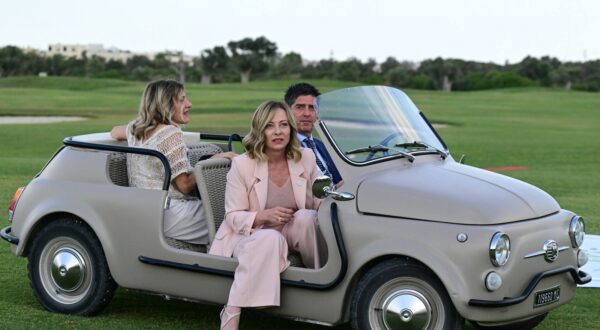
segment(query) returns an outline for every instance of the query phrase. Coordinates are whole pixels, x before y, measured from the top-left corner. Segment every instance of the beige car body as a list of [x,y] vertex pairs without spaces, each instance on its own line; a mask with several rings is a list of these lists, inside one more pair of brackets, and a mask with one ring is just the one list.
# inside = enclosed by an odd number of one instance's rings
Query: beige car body
[[[412,163],[404,160],[383,162],[357,167],[342,158],[336,146],[324,138],[325,144],[344,178],[344,185],[340,191],[352,194],[356,198],[342,201],[326,196],[318,211],[319,227],[325,243],[327,260],[323,267],[316,270],[292,266],[282,273],[281,307],[269,309],[271,313],[304,321],[333,325],[349,321],[351,317],[350,305],[357,286],[364,274],[377,263],[399,257],[408,258],[423,265],[439,278],[458,313],[465,319],[492,325],[516,322],[548,312],[570,301],[575,294],[577,276],[583,281],[589,280],[578,268],[578,248],[574,247],[569,235],[569,226],[575,214],[561,209],[553,198],[539,189],[517,180],[455,162],[450,156],[442,160],[437,154],[420,155]],[[189,300],[221,304],[226,302],[237,260],[174,247],[168,243],[162,232],[163,212],[168,199],[166,190],[148,190],[116,185],[108,173],[111,150],[98,150],[89,146],[124,147],[124,143],[111,140],[107,132],[65,139],[66,144],[27,186],[18,202],[9,234],[19,241],[11,247],[16,256],[27,256],[35,235],[41,228],[64,214],[70,214],[84,221],[98,238],[114,281],[121,287]],[[497,231],[509,234],[512,246],[510,261],[499,268],[491,263],[489,253],[490,240]],[[572,268],[578,276],[567,271],[540,279],[521,302],[501,307],[486,307],[470,304],[471,299],[500,302],[507,297],[521,297],[536,275],[565,267]],[[560,300],[534,308],[534,292],[560,286]],[[543,255],[525,257],[540,250],[549,238],[559,245],[558,259],[549,263]],[[485,288],[485,277],[492,270],[503,278],[502,287],[493,293]],[[200,142],[200,134],[186,132],[186,139],[191,146]],[[322,125],[318,129],[321,136],[328,136]]]

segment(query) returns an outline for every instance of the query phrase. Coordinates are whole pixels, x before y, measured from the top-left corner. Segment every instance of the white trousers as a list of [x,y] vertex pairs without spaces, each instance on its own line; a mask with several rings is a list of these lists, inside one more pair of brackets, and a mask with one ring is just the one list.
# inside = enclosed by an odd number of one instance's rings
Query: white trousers
[[164,236],[196,244],[208,244],[208,229],[204,209],[201,200],[190,200],[170,199],[169,208],[165,210],[164,219]]

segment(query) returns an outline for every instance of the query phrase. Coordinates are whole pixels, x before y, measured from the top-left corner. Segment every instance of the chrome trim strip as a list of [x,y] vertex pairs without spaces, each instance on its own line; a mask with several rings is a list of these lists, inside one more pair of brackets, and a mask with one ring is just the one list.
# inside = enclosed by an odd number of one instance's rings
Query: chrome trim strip
[[[535,252],[526,255],[525,254],[524,259],[532,258],[534,257],[546,255],[544,250],[540,250]],[[570,248],[567,246],[561,246],[563,247],[559,247],[558,251],[561,252],[565,250],[567,250]]]

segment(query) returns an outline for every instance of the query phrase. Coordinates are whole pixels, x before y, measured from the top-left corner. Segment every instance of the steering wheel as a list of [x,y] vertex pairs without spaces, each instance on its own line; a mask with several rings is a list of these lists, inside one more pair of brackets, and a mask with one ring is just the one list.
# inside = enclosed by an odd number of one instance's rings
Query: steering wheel
[[373,159],[373,158],[377,152],[382,152],[383,154],[383,156],[387,156],[390,153],[386,150],[373,150],[372,152],[371,150],[367,156],[365,161],[369,161]]
[[387,146],[391,140],[392,140],[398,136],[400,136],[404,134],[401,132],[393,132],[384,138],[379,144],[385,146]]

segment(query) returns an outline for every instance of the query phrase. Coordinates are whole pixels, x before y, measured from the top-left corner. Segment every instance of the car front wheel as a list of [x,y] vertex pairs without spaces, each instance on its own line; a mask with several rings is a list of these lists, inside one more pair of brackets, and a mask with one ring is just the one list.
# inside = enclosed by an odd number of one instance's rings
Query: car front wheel
[[32,288],[38,300],[47,310],[61,313],[81,315],[94,315],[101,311],[110,301],[116,288],[116,284],[112,278],[100,243],[91,229],[79,219],[69,218],[53,220],[41,230],[33,239],[33,245],[28,257],[28,272]]
[[462,329],[464,325],[464,320],[456,311],[444,287],[437,277],[426,267],[406,259],[394,258],[383,262],[373,267],[363,276],[359,282],[351,304],[351,316],[352,328],[361,330],[372,329]]

